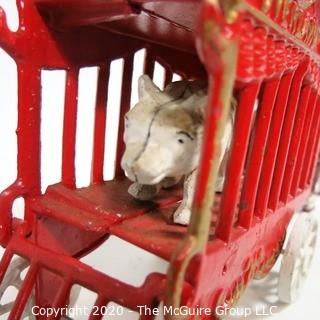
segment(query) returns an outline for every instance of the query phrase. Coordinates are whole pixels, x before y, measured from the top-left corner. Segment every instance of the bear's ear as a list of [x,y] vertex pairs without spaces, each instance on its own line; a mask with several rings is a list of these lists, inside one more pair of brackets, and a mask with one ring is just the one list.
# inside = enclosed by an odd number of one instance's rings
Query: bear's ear
[[153,99],[153,97],[159,95],[161,92],[159,88],[155,85],[148,75],[141,75],[138,81],[138,87],[139,99]]
[[192,95],[182,102],[181,107],[182,107],[189,112],[194,120],[198,122],[202,122],[205,116],[206,109],[207,103],[207,95],[202,95],[194,94]]
[[182,98],[186,99],[193,95],[199,93],[204,95],[207,91],[207,81],[201,80],[196,80],[190,81],[186,80],[183,80],[179,81],[173,82],[167,85],[164,91],[164,93],[173,98],[173,99],[177,99]]
[[169,97],[172,99],[185,98],[189,97],[187,96],[188,92],[190,96],[190,94],[188,88],[188,81],[185,81],[181,80],[183,81],[170,82],[172,83],[168,84],[164,90],[164,93]]

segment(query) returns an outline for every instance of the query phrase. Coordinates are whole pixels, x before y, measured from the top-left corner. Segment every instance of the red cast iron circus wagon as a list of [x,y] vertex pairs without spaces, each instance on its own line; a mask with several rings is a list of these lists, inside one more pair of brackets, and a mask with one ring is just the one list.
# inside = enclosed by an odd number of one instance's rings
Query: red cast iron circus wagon
[[[68,305],[71,286],[78,284],[96,293],[95,307],[105,306],[111,301],[135,311],[142,305],[155,308],[162,300],[166,306],[214,307],[220,304],[229,305],[235,303],[250,280],[268,274],[282,249],[287,228],[295,212],[299,212],[286,248],[282,266],[286,274],[280,274],[280,298],[288,302],[294,299],[301,279],[305,277],[310,258],[303,255],[301,248],[313,246],[317,227],[308,214],[301,211],[311,194],[318,156],[320,127],[320,42],[319,23],[320,1],[286,0],[86,0],[17,0],[20,22],[17,33],[8,29],[4,12],[0,10],[0,46],[16,61],[18,74],[18,171],[16,181],[0,194],[0,241],[5,250],[0,266],[0,279],[13,266],[12,255],[22,256],[30,268],[22,281],[12,280],[19,288],[19,292],[7,315],[8,319],[21,319],[30,296],[36,306],[56,307]],[[123,115],[129,110],[134,54],[142,48],[146,49],[144,72],[152,77],[156,60],[165,67],[165,83],[170,83],[175,72],[185,79],[209,78],[209,98],[197,186],[194,198],[192,220],[188,228],[172,224],[170,215],[182,197],[179,189],[164,192],[154,202],[142,203],[135,201],[127,193],[128,181],[120,167],[120,161],[124,148],[122,137],[124,128]],[[41,193],[41,151],[40,146],[41,116],[41,70],[66,69],[66,85],[63,130],[61,181]],[[167,274],[151,273],[140,287],[133,286],[95,270],[78,260],[107,240],[112,234],[171,262]],[[76,140],[78,79],[79,69],[87,66],[99,66],[99,71],[92,156],[92,178],[90,186],[77,189],[75,174],[75,146]],[[103,168],[109,156],[105,152],[105,139],[108,92],[107,88],[111,61],[124,58],[120,115],[114,179],[109,181],[103,180]],[[232,146],[230,151],[224,191],[216,194],[214,188],[218,167],[219,142],[233,93],[238,101]],[[25,202],[24,220],[12,217],[13,201],[22,197]],[[298,254],[304,268],[298,268],[293,257]],[[101,319],[103,315],[91,313],[88,319]],[[214,316],[202,314],[197,318],[206,319]],[[153,319],[151,315],[142,315],[140,319]],[[102,259],[110,259],[106,251]]]

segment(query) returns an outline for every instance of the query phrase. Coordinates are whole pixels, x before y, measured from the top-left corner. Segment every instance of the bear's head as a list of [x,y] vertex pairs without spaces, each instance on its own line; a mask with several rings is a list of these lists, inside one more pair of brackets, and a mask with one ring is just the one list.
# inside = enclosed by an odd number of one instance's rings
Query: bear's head
[[191,172],[198,164],[202,135],[204,112],[206,104],[206,85],[202,82],[193,82],[185,81],[173,82],[162,91],[156,86],[148,76],[144,75],[139,78],[139,102],[125,115],[125,125],[124,140],[126,147],[121,164],[129,179],[137,183],[151,185],[159,183],[166,177],[180,176]]

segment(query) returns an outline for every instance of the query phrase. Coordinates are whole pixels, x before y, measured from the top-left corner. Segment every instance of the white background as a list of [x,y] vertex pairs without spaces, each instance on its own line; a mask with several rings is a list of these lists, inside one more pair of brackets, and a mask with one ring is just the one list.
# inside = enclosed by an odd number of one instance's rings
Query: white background
[[[43,99],[42,116],[42,187],[43,191],[48,185],[59,181],[60,177],[63,106],[65,75],[64,71],[52,72],[44,71],[42,79],[42,95]],[[303,292],[299,300],[288,307],[277,303],[275,271],[267,279],[253,282],[239,303],[239,307],[252,307],[255,311],[256,305],[261,312],[264,305],[267,310],[270,305],[278,306],[276,314],[267,316],[252,315],[248,319],[262,319],[266,318],[278,320],[299,320],[303,318],[312,320],[317,319],[320,293],[320,255],[318,246],[314,262]],[[132,246],[112,236],[109,241],[96,252],[81,260],[112,276],[137,286],[142,283],[146,275],[152,271],[166,272],[167,263],[151,254]],[[10,185],[16,177],[16,138],[15,131],[17,124],[17,97],[16,68],[14,62],[5,52],[0,49],[0,191]],[[88,185],[90,177],[93,119],[97,71],[95,68],[81,70],[79,94],[79,114],[78,123],[81,130],[77,130],[77,147],[76,166],[81,169],[76,171],[78,187]],[[119,89],[115,84],[120,83],[121,71],[121,61],[116,61],[112,66],[109,91],[113,93],[113,99],[108,102],[116,107],[111,110],[117,110],[120,96]],[[0,6],[6,9],[10,28],[14,31],[19,27],[14,0],[0,0]],[[94,294],[83,289],[78,299],[75,303],[80,306],[84,305],[91,306],[94,301]],[[114,134],[117,130],[118,113],[108,114],[110,120],[107,134]],[[143,52],[139,52],[136,57],[134,80],[141,73]],[[21,216],[23,211],[23,200],[15,201],[14,212],[15,216]],[[163,79],[163,69],[157,64],[155,82],[161,86]],[[1,303],[7,303],[16,292],[12,287],[2,298]],[[111,178],[113,173],[112,166],[108,166],[104,173],[105,179]],[[126,312],[124,316],[117,317],[123,319],[136,319],[138,315]],[[137,86],[134,85],[132,94],[133,102],[137,101]],[[317,199],[317,208],[320,208],[320,199]],[[109,153],[114,153],[114,147],[110,148]],[[75,319],[85,319],[86,317],[79,316]],[[0,319],[6,319],[7,315],[3,315]],[[271,287],[271,293],[267,293]]]

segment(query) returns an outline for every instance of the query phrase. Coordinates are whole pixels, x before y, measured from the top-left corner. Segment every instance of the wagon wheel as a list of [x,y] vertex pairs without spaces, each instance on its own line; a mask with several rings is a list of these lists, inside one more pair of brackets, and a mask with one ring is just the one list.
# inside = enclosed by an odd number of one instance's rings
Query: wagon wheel
[[278,288],[279,300],[285,303],[292,303],[297,298],[305,280],[306,280],[311,264],[316,244],[318,225],[316,219],[312,214],[303,212],[298,214],[298,216],[289,235],[289,238],[284,250],[282,260],[279,276],[279,284]]
[[[29,265],[28,261],[20,257],[17,257],[12,260],[7,271],[3,280],[0,286],[0,300],[1,300],[6,291],[10,287],[14,287],[19,291],[22,285],[23,281],[22,277],[22,273]],[[34,298],[32,293],[26,305],[23,318],[27,317],[29,320],[33,320],[36,318],[32,314],[31,310],[34,303]],[[14,300],[4,304],[0,304],[0,316],[4,314],[9,313],[13,306],[15,301]]]

